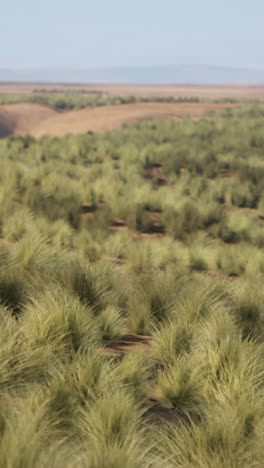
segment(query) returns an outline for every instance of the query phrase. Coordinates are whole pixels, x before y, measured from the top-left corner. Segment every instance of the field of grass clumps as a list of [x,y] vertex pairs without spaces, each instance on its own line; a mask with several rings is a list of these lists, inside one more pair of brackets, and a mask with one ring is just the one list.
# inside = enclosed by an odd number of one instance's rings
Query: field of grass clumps
[[101,135],[69,136],[62,139],[44,137],[38,141],[29,136],[0,140],[0,466],[11,468],[61,467],[94,468],[263,468],[264,402],[264,167],[263,107],[254,107],[226,111],[214,119],[197,121],[152,121]]

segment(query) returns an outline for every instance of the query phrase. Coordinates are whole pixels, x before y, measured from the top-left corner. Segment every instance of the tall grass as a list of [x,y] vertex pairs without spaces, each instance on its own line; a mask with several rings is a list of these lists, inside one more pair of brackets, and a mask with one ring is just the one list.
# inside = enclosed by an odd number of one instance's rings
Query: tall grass
[[29,345],[33,347],[46,347],[53,346],[58,352],[76,352],[80,350],[85,349],[94,344],[99,334],[97,326],[90,309],[82,304],[78,299],[63,289],[59,288],[49,288],[44,294],[37,297],[32,297],[25,311],[21,320],[21,325],[23,329],[23,333]]
[[[0,467],[69,467],[86,468],[259,467],[263,467],[263,354],[263,276],[264,272],[263,237],[263,108],[256,107],[231,111],[213,119],[203,119],[199,122],[152,121],[103,135],[68,136],[62,139],[20,137],[0,140]],[[120,103],[120,99],[80,95],[64,97],[53,92],[52,99],[45,94],[43,102],[78,105],[87,98],[95,103]],[[165,182],[162,187],[157,182],[159,176]]]
[[146,455],[148,448],[142,444],[143,440],[143,432],[140,428],[140,418],[142,412],[131,395],[123,390],[113,393],[107,393],[98,398],[92,407],[87,406],[81,411],[79,423],[80,429],[83,439],[83,444],[90,456],[90,466],[110,468],[122,467],[130,468],[145,466]]

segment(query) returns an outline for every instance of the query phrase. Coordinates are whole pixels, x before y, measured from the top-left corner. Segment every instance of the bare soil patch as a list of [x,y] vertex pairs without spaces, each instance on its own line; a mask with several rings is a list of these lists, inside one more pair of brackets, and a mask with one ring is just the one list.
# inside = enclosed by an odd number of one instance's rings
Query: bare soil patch
[[125,335],[120,338],[121,339],[111,341],[107,344],[104,350],[107,355],[113,355],[113,356],[117,355],[121,356],[130,351],[136,350],[135,349],[139,346],[141,346],[148,347],[151,337],[149,336],[138,335],[134,335],[128,334],[130,335]]
[[0,137],[7,137],[13,135],[21,135],[30,134],[33,127],[37,125],[52,117],[58,113],[52,109],[46,106],[36,104],[28,103],[17,103],[19,104],[5,105],[0,106]]
[[78,111],[58,112],[46,106],[28,103],[22,103],[20,104],[15,104],[0,106],[0,129],[9,129],[7,130],[2,130],[2,137],[13,135],[22,135],[29,134],[37,138],[47,135],[54,137],[62,137],[68,134],[78,135],[93,132],[104,132],[121,128],[125,125],[131,124],[137,124],[143,120],[158,119],[174,119],[179,120],[187,118],[201,118],[206,111],[211,111],[218,112],[230,108],[236,107],[237,104],[192,103],[136,103],[112,106],[108,106],[92,108],[88,108]]

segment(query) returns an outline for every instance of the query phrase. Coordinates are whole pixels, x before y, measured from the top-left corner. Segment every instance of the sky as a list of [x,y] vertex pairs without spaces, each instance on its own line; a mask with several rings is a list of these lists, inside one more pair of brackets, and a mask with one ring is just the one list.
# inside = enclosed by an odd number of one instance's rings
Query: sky
[[264,0],[80,0],[1,0],[0,27],[0,68],[49,67],[72,67],[77,68],[127,66],[175,65],[181,64],[190,65],[194,64],[264,68]]

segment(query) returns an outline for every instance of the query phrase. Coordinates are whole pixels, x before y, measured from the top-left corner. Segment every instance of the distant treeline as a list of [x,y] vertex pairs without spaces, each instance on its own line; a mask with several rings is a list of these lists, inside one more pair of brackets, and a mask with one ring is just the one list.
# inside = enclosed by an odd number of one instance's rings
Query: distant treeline
[[107,94],[107,92],[104,92],[99,90],[93,89],[89,90],[85,89],[71,89],[73,88],[66,89],[52,88],[54,89],[41,88],[37,88],[32,90],[32,93],[39,94],[93,94],[98,95]]
[[224,98],[211,101],[207,99],[195,97],[176,97],[170,96],[166,97],[154,96],[147,97],[131,96],[112,96],[92,90],[86,93],[85,90],[61,90],[57,89],[51,90],[43,89],[35,89],[32,94],[0,94],[0,104],[11,104],[23,102],[30,102],[48,106],[58,110],[79,110],[88,107],[92,107],[112,105],[118,105],[143,102],[144,103],[156,102],[161,103],[197,103],[204,102],[227,103],[235,103],[240,101],[232,98]]

